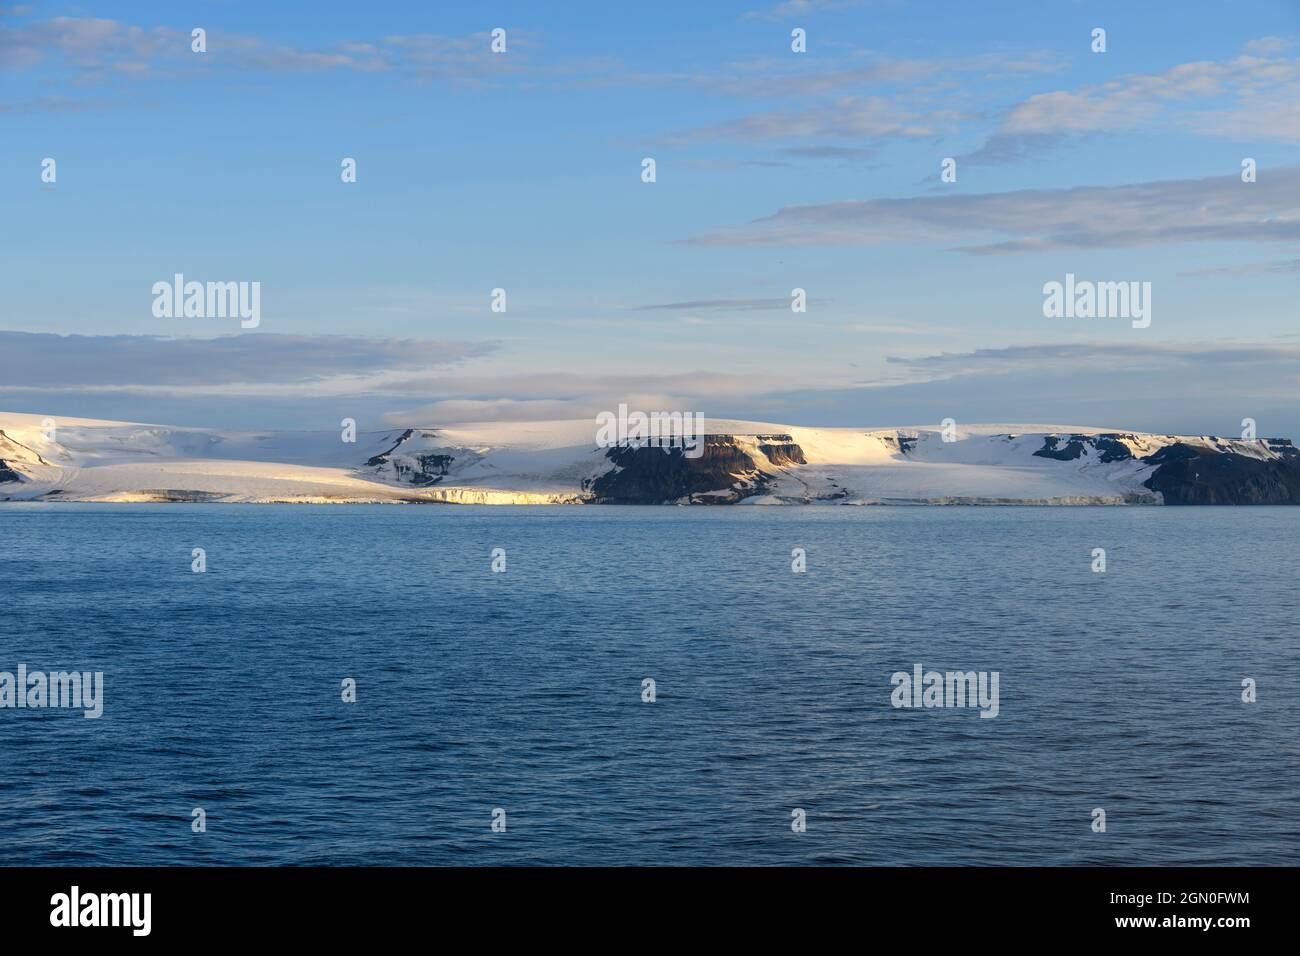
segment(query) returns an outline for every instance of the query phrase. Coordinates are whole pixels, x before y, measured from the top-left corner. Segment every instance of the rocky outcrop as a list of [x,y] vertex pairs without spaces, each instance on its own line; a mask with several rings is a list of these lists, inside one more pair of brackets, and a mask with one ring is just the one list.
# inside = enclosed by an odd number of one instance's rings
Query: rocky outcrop
[[1035,456],[1064,461],[1076,460],[1090,449],[1096,452],[1099,462],[1106,463],[1129,460],[1135,457],[1126,441],[1137,442],[1136,436],[1117,433],[1106,434],[1058,436],[1050,435],[1045,437],[1043,447],[1034,452]]
[[1300,452],[1286,439],[1232,439],[1210,436],[1191,438],[1144,436],[1131,433],[1103,433],[1084,435],[1047,435],[1035,456],[1061,461],[1074,461],[1085,457],[1103,464],[1132,460],[1153,469],[1141,484],[1159,494],[1165,505],[1198,505],[1300,504]]
[[24,464],[31,465],[46,465],[50,464],[38,453],[13,439],[0,429],[0,483],[19,482],[28,481],[27,476],[16,469]]
[[1300,456],[1288,440],[1265,440],[1272,454],[1267,457],[1248,456],[1230,451],[1219,451],[1214,446],[1181,442],[1170,444],[1143,460],[1157,467],[1143,485],[1160,493],[1166,505],[1285,505],[1300,504]]
[[918,435],[898,431],[891,435],[880,436],[880,441],[890,450],[905,454],[914,450],[918,441]]
[[772,466],[807,463],[802,448],[787,435],[742,436],[724,435],[705,435],[702,455],[695,458],[687,457],[681,448],[641,447],[616,447],[608,449],[605,457],[616,467],[582,484],[597,504],[659,504],[677,502],[697,504],[731,504],[749,497],[766,493],[771,477],[753,457],[759,453]]
[[802,449],[790,435],[761,435],[756,437],[758,444],[758,449],[772,465],[783,466],[795,464],[801,465],[808,464]]
[[367,460],[366,467],[374,469],[389,480],[417,486],[435,485],[448,475],[456,458],[448,449],[430,451],[425,449],[438,440],[436,432],[426,430],[406,429],[388,450]]

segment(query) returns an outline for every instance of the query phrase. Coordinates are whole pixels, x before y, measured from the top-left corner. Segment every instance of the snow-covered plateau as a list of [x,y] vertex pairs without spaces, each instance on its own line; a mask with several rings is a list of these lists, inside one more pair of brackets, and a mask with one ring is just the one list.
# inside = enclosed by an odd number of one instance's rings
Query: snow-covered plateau
[[811,428],[769,423],[707,420],[703,454],[695,457],[657,447],[599,447],[594,420],[467,424],[362,432],[350,443],[340,431],[296,432],[235,431],[0,413],[0,500],[135,502],[174,501],[343,503],[350,502],[430,502],[476,504],[996,504],[1047,505],[1190,504],[1300,504],[1300,452],[1287,440],[1164,435],[1080,426],[999,424],[884,428]]

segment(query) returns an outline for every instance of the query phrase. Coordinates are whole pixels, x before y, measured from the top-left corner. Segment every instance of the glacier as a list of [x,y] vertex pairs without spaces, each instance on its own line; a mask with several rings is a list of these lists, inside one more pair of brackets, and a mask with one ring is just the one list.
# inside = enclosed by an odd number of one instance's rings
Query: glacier
[[1009,505],[1300,504],[1300,455],[1289,440],[1171,435],[1073,425],[991,424],[873,428],[815,428],[775,423],[706,419],[704,455],[694,459],[657,447],[600,447],[595,420],[468,423],[362,431],[349,443],[336,431],[246,431],[65,418],[15,413],[0,413],[0,501],[343,503],[771,505]]

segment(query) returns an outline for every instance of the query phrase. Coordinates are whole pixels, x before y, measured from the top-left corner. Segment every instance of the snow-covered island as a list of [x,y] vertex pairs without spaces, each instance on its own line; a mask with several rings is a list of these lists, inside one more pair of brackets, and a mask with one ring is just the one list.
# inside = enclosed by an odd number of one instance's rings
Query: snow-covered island
[[134,502],[173,501],[329,503],[376,502],[495,504],[972,504],[1097,505],[1142,504],[1300,504],[1300,452],[1287,440],[1164,435],[1088,427],[1051,425],[959,425],[945,434],[939,426],[861,429],[801,427],[771,423],[707,420],[703,454],[693,457],[655,447],[600,447],[592,420],[469,424],[361,432],[350,443],[338,432],[250,432],[59,418],[0,412],[0,500]]

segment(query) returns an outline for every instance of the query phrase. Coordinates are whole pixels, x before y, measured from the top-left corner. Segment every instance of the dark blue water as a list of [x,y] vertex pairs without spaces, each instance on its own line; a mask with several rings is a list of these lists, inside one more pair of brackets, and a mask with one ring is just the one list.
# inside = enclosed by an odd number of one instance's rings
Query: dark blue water
[[[177,505],[0,505],[0,669],[104,671],[104,716],[93,721],[71,710],[0,710],[0,844],[6,864],[791,864],[1300,864],[1300,643],[1295,596],[1300,509],[612,508]],[[925,668],[1000,672],[1000,715],[982,720],[975,709],[897,710],[890,706],[891,673]],[[807,549],[808,573],[791,573],[791,548]],[[206,548],[208,572],[191,573],[191,548]],[[1108,572],[1091,572],[1092,548],[1107,548]],[[1258,703],[1241,702],[1242,678],[1258,681]],[[490,572],[492,548],[506,548],[507,572]],[[1091,832],[1093,807],[1107,810],[1107,833]],[[357,703],[342,703],[340,681],[357,680]],[[807,832],[791,832],[791,809],[806,809]],[[206,809],[207,833],[191,832],[193,807]],[[657,681],[657,702],[641,702],[642,678]],[[506,809],[506,833],[489,829],[496,807]]]

